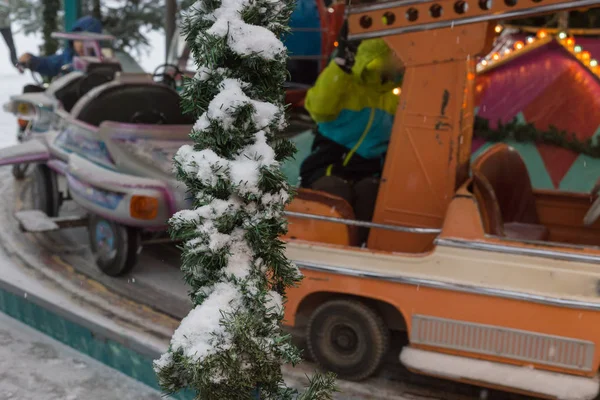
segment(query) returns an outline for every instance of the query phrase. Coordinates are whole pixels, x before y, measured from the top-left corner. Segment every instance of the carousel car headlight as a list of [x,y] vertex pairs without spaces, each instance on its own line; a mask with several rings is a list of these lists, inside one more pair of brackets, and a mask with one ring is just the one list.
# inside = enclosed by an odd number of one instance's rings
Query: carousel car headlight
[[158,199],[154,197],[134,195],[131,199],[130,206],[130,213],[131,217],[138,219],[147,220],[151,220],[157,217],[159,207],[159,203]]

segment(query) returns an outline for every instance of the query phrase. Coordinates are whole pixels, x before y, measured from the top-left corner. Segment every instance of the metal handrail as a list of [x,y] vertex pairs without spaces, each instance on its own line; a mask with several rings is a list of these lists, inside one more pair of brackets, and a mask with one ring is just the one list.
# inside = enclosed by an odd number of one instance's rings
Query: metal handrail
[[391,225],[368,222],[332,217],[315,215],[297,212],[287,211],[283,213],[287,216],[305,219],[311,219],[343,224],[353,226],[382,229],[400,232],[423,234],[439,234],[442,230],[438,228],[430,228],[412,227]]

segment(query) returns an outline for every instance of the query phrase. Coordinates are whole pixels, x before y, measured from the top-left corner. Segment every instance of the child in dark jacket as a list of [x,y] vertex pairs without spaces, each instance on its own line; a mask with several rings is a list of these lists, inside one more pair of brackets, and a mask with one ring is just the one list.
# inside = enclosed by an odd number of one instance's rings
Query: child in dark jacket
[[[83,41],[69,41],[66,47],[61,53],[48,56],[36,56],[26,53],[19,58],[19,62],[29,69],[49,78],[52,78],[60,74],[62,67],[71,63],[74,55],[83,55],[84,51]],[[74,32],[81,32],[102,33],[102,23],[97,19],[90,16],[86,16],[78,20],[71,31]]]

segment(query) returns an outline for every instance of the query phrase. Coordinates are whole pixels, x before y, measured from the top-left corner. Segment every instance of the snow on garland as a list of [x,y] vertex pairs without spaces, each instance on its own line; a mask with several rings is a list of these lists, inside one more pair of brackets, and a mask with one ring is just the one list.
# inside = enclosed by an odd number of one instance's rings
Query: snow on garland
[[191,134],[194,145],[181,147],[174,158],[178,179],[186,183],[195,209],[179,211],[170,220],[172,237],[183,240],[182,268],[195,307],[182,321],[172,338],[169,351],[153,363],[161,386],[169,394],[185,388],[195,391],[197,399],[249,399],[258,396],[262,399],[330,399],[334,388],[333,375],[314,376],[307,391],[300,395],[283,382],[281,364],[300,362],[300,354],[281,329],[285,289],[301,281],[301,273],[285,256],[283,242],[278,238],[288,230],[282,211],[290,199],[290,191],[279,164],[296,150],[290,142],[277,136],[286,126],[283,85],[286,78],[287,50],[278,38],[288,31],[288,21],[294,6],[293,0],[199,0],[184,17],[184,30],[198,69],[196,76],[186,82],[183,99],[184,109],[198,118]]

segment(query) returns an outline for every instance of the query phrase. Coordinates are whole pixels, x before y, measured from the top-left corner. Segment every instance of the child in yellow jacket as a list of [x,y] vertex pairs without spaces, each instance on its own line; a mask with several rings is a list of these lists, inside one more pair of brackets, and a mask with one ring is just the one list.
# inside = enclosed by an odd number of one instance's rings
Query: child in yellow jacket
[[[370,220],[372,216],[379,180],[392,129],[393,119],[398,103],[398,89],[402,80],[402,68],[392,51],[381,38],[362,41],[354,53],[348,44],[340,41],[341,57],[335,57],[322,72],[313,87],[307,93],[305,107],[318,126],[311,153],[302,163],[300,173],[302,187],[326,191],[346,199],[354,208],[357,219]],[[368,199],[363,195],[369,193]]]

